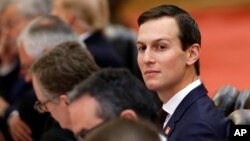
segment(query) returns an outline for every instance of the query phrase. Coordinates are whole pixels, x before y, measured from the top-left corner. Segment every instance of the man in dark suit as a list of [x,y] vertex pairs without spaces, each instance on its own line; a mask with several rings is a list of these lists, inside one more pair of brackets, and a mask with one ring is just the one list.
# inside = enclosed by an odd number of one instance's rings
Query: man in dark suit
[[[40,16],[34,19],[27,25],[25,27],[18,37],[18,51],[21,63],[21,72],[27,82],[31,82],[32,80],[31,76],[28,70],[32,65],[35,62],[43,55],[48,51],[53,49],[57,45],[67,41],[78,41],[77,35],[73,32],[71,28],[59,18],[55,16],[45,15],[47,16]],[[32,140],[46,141],[55,140],[59,141],[60,140],[76,140],[73,135],[69,130],[63,129],[49,116],[44,115],[46,118],[46,127],[44,123],[41,129],[43,130],[42,135],[37,139]],[[32,119],[35,117],[28,112],[26,112],[28,108],[35,111],[33,107],[37,99],[32,87],[32,92],[24,97],[23,96],[24,101],[21,107],[24,110],[19,110],[20,117],[23,119]],[[42,122],[39,120],[33,120],[37,124]],[[36,113],[41,116],[41,113]],[[27,139],[24,141],[28,141]],[[48,77],[43,77],[46,78]]]
[[98,66],[102,68],[113,67],[117,68],[118,67],[125,67],[124,63],[121,58],[118,54],[114,49],[109,41],[103,32],[103,31],[108,23],[108,12],[107,1],[103,0],[99,0],[95,1],[91,0],[62,0],[54,2],[53,14],[57,15],[67,22],[74,30],[78,35],[81,41],[86,44],[88,49],[93,56]]
[[89,36],[89,37],[82,41],[86,44],[86,45],[89,51],[90,51],[99,67],[104,68],[111,67],[115,67],[115,68],[125,66],[122,64],[124,64],[121,59],[112,47],[111,43],[110,43],[101,30],[99,30],[94,32]]
[[211,99],[207,96],[207,91],[200,78],[199,62],[199,58],[201,46],[201,37],[199,29],[194,19],[185,11],[177,6],[169,5],[161,5],[143,13],[138,20],[139,27],[137,43],[138,55],[138,63],[145,82],[149,89],[156,91],[163,104],[162,108],[167,113],[162,127],[163,129],[163,134],[166,135],[169,141],[218,141],[225,140],[227,137],[229,122],[218,110]]
[[[23,28],[29,21],[38,16],[47,14],[50,12],[52,0],[46,0],[43,1],[39,0],[23,0],[13,1],[5,0],[0,2],[2,13],[1,13],[0,50],[0,89],[0,127],[6,140],[10,141],[14,140],[25,141],[35,140],[39,140],[42,130],[43,125],[44,117],[34,110],[31,101],[35,99],[35,94],[31,91],[32,87],[30,82],[25,82],[23,77],[20,74],[21,65],[18,57],[16,43],[17,37]],[[2,103],[4,103],[5,107],[1,107]]]

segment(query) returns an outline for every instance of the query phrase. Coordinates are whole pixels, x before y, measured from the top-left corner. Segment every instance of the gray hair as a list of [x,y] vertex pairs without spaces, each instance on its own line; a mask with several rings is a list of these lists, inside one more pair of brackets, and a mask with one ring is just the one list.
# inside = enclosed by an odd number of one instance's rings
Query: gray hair
[[70,26],[65,23],[59,18],[55,16],[50,15],[46,15],[46,16],[37,17],[29,23],[21,33],[18,38],[18,47],[23,46],[27,54],[32,57],[36,58],[42,55],[45,50],[53,48],[57,45],[62,43],[66,41],[76,41],[83,45],[79,40],[77,36],[70,27]]

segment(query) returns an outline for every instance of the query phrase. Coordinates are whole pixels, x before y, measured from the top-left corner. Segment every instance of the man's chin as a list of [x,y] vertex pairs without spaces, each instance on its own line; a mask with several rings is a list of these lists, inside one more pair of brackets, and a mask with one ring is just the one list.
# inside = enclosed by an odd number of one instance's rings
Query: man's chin
[[157,91],[158,87],[159,86],[154,83],[146,83],[146,85],[148,89],[153,91]]

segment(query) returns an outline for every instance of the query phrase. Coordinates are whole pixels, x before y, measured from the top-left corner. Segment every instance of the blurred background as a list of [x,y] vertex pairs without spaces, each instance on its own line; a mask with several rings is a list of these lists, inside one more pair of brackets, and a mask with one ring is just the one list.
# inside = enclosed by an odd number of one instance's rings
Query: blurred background
[[[208,0],[187,0],[189,1],[180,0],[120,0],[120,6],[117,5],[113,8],[112,17],[113,22],[120,22],[136,30],[138,29],[137,24],[137,18],[141,13],[143,11],[161,4],[173,4],[183,8],[191,14],[195,19],[197,21],[201,31],[202,37],[201,67],[201,77],[209,91],[209,96],[212,97],[219,87],[226,85],[233,85],[240,89],[250,89],[250,13],[250,0]],[[110,2],[118,0],[110,0]]]

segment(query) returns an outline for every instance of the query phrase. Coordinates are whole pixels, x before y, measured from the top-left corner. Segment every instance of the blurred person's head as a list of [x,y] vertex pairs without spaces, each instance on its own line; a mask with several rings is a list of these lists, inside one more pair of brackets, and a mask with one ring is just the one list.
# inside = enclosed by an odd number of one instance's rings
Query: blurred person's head
[[0,36],[0,51],[1,61],[4,63],[8,63],[10,64],[17,60],[17,55],[16,40],[23,27],[31,20],[35,17],[41,15],[49,14],[51,9],[52,3],[51,5],[51,0],[10,0],[7,2],[3,2],[3,5],[2,10],[0,23],[1,27]]
[[149,122],[142,120],[135,121],[123,119],[115,119],[101,125],[87,135],[85,140],[84,141],[132,141],[160,141],[160,137],[158,132],[154,126]]
[[153,122],[156,120],[156,107],[157,107],[152,94],[141,81],[134,76],[126,69],[110,69],[103,69],[93,74],[87,79],[79,84],[68,94],[70,99],[70,107],[69,105],[70,116],[72,123],[72,128],[73,132],[77,135],[81,134],[82,135],[92,128],[103,122],[119,117],[134,120],[141,118],[149,120]]
[[3,20],[1,20],[1,23],[4,28],[4,29],[8,30],[8,31],[12,38],[16,39],[19,33],[26,24],[36,16],[45,15],[49,14],[51,10],[52,4],[51,0],[12,0],[5,8],[2,16]]
[[199,62],[199,57],[201,42],[201,37],[199,29],[197,24],[193,18],[187,12],[180,8],[176,6],[172,5],[161,5],[144,12],[139,16],[138,21],[139,28],[137,42],[138,56],[137,60],[144,80],[148,88],[155,91],[159,93],[164,93],[168,92],[174,94],[188,84],[193,81],[198,77],[200,73]]
[[48,15],[46,16],[41,16],[34,19],[26,26],[19,36],[18,41],[18,47],[19,55],[21,63],[21,73],[25,76],[25,80],[27,81],[31,81],[31,78],[29,74],[28,75],[28,70],[32,63],[38,58],[47,50],[54,48],[57,45],[66,41],[78,41],[78,37],[77,36],[70,27],[59,18],[55,16]]
[[53,9],[52,13],[60,17],[65,20],[68,24],[70,24],[75,31],[79,34],[92,31],[101,30],[107,25],[109,17],[109,12],[107,0],[56,0],[54,3]]
[[46,112],[50,112],[52,116],[60,123],[61,127],[70,129],[70,123],[68,110],[68,106],[69,102],[66,93],[72,89],[76,84],[85,79],[91,74],[98,69],[97,65],[90,54],[86,48],[85,48],[79,43],[75,41],[68,41],[70,42],[65,42],[58,45],[53,49],[47,52],[34,63],[31,68],[30,71],[32,78],[33,87],[34,87],[38,101],[35,105],[36,109],[41,113]]

